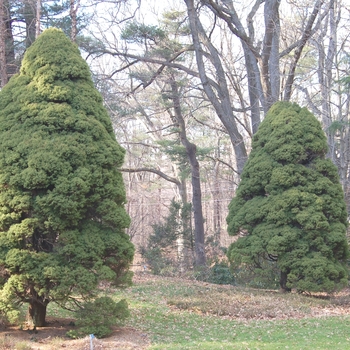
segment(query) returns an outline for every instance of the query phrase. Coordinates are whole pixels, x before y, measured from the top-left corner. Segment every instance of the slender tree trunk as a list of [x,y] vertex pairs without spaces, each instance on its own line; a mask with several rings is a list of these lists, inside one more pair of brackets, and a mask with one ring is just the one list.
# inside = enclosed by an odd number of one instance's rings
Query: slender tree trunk
[[214,183],[213,198],[214,204],[213,202],[214,209],[213,207],[214,225],[215,238],[217,242],[221,243],[221,219],[220,196],[219,175],[219,162],[216,161],[215,165],[214,166]]
[[245,59],[245,63],[247,72],[248,86],[248,90],[251,109],[251,119],[252,131],[254,135],[257,131],[261,121],[260,116],[260,102],[266,112],[266,104],[261,83],[260,73],[257,62],[256,58],[248,46],[245,42],[241,40],[241,43],[244,51]]
[[278,100],[280,87],[279,66],[279,35],[280,29],[279,8],[280,0],[267,0],[264,7],[265,31],[262,54],[261,55],[261,61],[262,81],[264,90],[266,105],[264,108],[265,114],[272,105],[274,103]]
[[[350,166],[350,131],[349,125],[345,125],[343,129],[342,135],[340,143],[340,167],[339,171],[340,175],[340,179],[344,190],[346,202],[349,214],[350,210],[350,170],[349,172]],[[346,102],[344,108],[344,115],[350,115],[350,93],[347,94]],[[343,115],[341,109],[339,111],[340,117]],[[341,103],[338,104],[341,106]]]
[[77,31],[77,12],[79,8],[80,4],[80,0],[70,0],[70,8],[71,26],[71,38],[72,42],[74,42],[76,41]]
[[[1,44],[5,51],[5,58],[3,63],[5,63],[6,73],[7,77],[4,76],[3,82],[8,81],[12,75],[16,73],[18,68],[15,63],[14,41],[12,29],[12,23],[9,0],[1,0],[2,21],[1,34],[0,34],[3,38]],[[5,71],[1,74],[5,75]],[[2,86],[6,85],[2,82]]]
[[187,146],[187,153],[189,157],[191,164],[192,185],[193,195],[192,199],[194,216],[195,234],[195,262],[196,266],[205,266],[206,262],[204,230],[204,222],[202,208],[202,200],[200,180],[199,164],[196,155],[196,147],[193,143]]
[[26,48],[30,47],[33,42],[35,41],[36,35],[36,20],[37,4],[35,0],[24,0],[23,16],[24,16],[26,27]]
[[187,234],[191,229],[190,215],[183,215],[185,210],[187,210],[188,203],[187,194],[186,181],[184,178],[178,185],[179,193],[182,205],[181,213],[181,225],[183,234],[179,235],[176,241],[177,244],[178,260],[180,268],[180,272],[185,272],[187,267],[190,265],[190,253],[189,248],[191,245],[189,241],[190,237],[189,238]]
[[37,0],[36,7],[36,33],[35,37],[37,38],[40,35],[41,31],[40,27],[41,23],[41,0]]
[[325,57],[324,68],[324,85],[321,89],[322,97],[323,101],[322,108],[322,113],[323,127],[325,128],[329,146],[328,155],[332,160],[339,168],[339,165],[334,145],[336,143],[334,139],[334,134],[329,131],[330,126],[332,123],[332,109],[331,94],[333,87],[334,82],[333,71],[334,63],[336,55],[337,32],[336,15],[334,7],[334,2],[332,2],[329,13],[329,29],[330,31],[329,36],[328,49],[327,53]]
[[7,18],[6,14],[6,10],[4,2],[4,0],[0,0],[0,85],[1,89],[8,81],[7,72],[6,49],[6,18]]
[[191,168],[192,196],[192,201],[194,217],[195,245],[195,266],[205,266],[206,262],[204,224],[202,204],[202,200],[199,165],[196,154],[196,146],[187,139],[186,130],[184,119],[182,115],[181,105],[178,87],[175,77],[171,77],[170,83],[172,91],[172,98],[174,106],[174,118],[179,127],[179,132],[181,143],[185,147]]
[[[220,243],[221,241],[221,216],[220,193],[220,176],[219,178],[220,170],[219,162],[215,158],[213,165],[213,172],[207,171],[207,183],[212,196],[213,202],[211,210],[209,209],[212,216],[212,228],[214,235],[215,242]],[[206,215],[207,219],[210,214]],[[219,158],[221,155],[216,156]]]

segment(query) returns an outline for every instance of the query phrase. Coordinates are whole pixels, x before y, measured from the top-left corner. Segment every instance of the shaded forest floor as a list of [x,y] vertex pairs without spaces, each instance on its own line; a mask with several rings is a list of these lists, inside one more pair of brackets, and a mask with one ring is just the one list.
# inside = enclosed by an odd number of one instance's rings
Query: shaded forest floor
[[[311,320],[324,319],[333,316],[345,317],[347,326],[350,322],[347,318],[350,313],[350,288],[331,296],[321,295],[307,296],[294,293],[282,294],[275,291],[217,285],[196,281],[159,277],[146,274],[137,274],[134,278],[134,285],[126,290],[114,292],[117,299],[126,298],[130,306],[132,316],[125,327],[116,327],[112,335],[107,338],[93,340],[94,349],[158,349],[207,348],[203,343],[210,342],[208,349],[224,348],[241,349],[240,345],[233,345],[238,340],[236,334],[241,326],[240,334],[253,325],[255,330],[260,321],[278,322],[269,324],[273,327],[289,320]],[[77,350],[90,349],[90,338],[73,340],[65,336],[66,332],[75,327],[69,317],[58,317],[59,312],[52,310],[49,314],[47,327],[38,329],[37,333],[16,327],[8,327],[0,332],[0,350],[35,350],[68,349]],[[314,327],[307,323],[299,323],[301,327]],[[338,344],[338,349],[347,348]],[[264,348],[261,344],[254,348]],[[347,343],[350,349],[350,338]],[[191,345],[184,347],[186,342]],[[264,333],[270,333],[268,328]],[[296,333],[301,332],[296,328]],[[233,331],[237,327],[237,331]]]
[[[8,327],[0,332],[0,350],[56,350],[60,349],[75,350],[90,350],[90,337],[74,340],[66,336],[67,332],[75,327],[71,325],[72,319],[48,317],[48,323],[47,327],[38,328],[37,332],[33,333],[31,330],[21,329],[18,327]],[[116,327],[112,335],[107,338],[101,339],[93,339],[93,350],[101,349],[116,350],[146,349],[149,344],[147,335],[131,327]]]

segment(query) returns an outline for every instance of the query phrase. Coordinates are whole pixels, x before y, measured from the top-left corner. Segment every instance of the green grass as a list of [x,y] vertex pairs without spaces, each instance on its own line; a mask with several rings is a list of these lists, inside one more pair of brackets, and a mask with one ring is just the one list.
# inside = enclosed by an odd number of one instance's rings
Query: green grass
[[[128,325],[140,330],[149,336],[151,343],[150,349],[272,349],[350,349],[350,316],[324,317],[314,318],[310,317],[312,310],[321,310],[326,307],[330,308],[340,300],[325,300],[307,297],[296,294],[279,294],[274,292],[258,291],[250,289],[238,289],[233,287],[221,286],[171,279],[152,279],[137,283],[132,287],[115,294],[116,298],[124,297],[128,300],[132,315],[128,321]],[[348,304],[348,299],[343,297],[341,303]]]
[[[247,323],[224,320],[217,321],[209,318],[201,319],[198,317],[192,317],[182,325],[176,324],[163,330],[163,335],[152,336],[153,349],[272,349],[350,349],[350,344],[348,336],[347,338],[350,322],[350,318],[331,318],[319,320],[312,320],[266,321],[249,322]],[[177,318],[177,322],[181,322],[181,318]],[[168,335],[169,331],[173,335]]]
[[47,310],[47,316],[65,318],[74,318],[75,316],[73,312],[65,309],[63,309],[58,305],[54,303],[49,303]]

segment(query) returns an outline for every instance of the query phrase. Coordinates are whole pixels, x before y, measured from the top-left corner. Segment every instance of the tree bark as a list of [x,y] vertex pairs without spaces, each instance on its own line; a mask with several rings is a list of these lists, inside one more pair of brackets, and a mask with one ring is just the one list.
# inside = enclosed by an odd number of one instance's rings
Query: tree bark
[[34,327],[44,327],[46,324],[46,314],[47,306],[48,302],[37,301],[39,300],[35,299],[34,299],[30,301],[28,313],[31,321]]
[[181,222],[182,230],[183,234],[178,236],[177,241],[178,262],[179,261],[180,272],[185,272],[189,266],[193,266],[194,256],[192,233],[191,216],[189,215],[184,215],[184,210],[187,210],[188,205],[189,205],[188,201],[187,192],[186,179],[181,179],[181,186],[178,187],[179,191],[179,195],[181,200],[182,205],[181,214]]
[[174,106],[174,118],[179,127],[179,134],[181,143],[185,147],[191,169],[192,194],[192,202],[194,218],[195,246],[195,266],[205,266],[206,262],[205,245],[205,241],[204,224],[202,204],[201,184],[200,177],[199,164],[196,153],[196,146],[187,139],[186,128],[181,108],[181,105],[178,87],[175,77],[171,77],[170,83],[172,92],[172,99]]
[[280,0],[266,0],[264,8],[265,28],[265,32],[261,57],[261,62],[262,79],[264,90],[266,104],[264,107],[265,114],[274,103],[278,100],[280,90],[279,63],[279,37],[280,29],[279,8]]
[[14,41],[12,29],[12,22],[10,9],[10,5],[8,0],[1,0],[0,2],[1,10],[0,8],[1,14],[1,27],[0,31],[1,43],[1,64],[1,86],[4,86],[10,78],[11,76],[15,74],[18,68],[15,63]]
[[[245,58],[245,62],[247,73],[249,98],[251,110],[251,121],[252,131],[254,135],[257,131],[261,121],[260,114],[261,114],[260,107],[260,103],[263,107],[266,105],[262,87],[261,83],[260,74],[256,58],[244,41],[241,41],[244,53]],[[263,109],[266,110],[266,107]]]
[[287,285],[288,272],[281,271],[280,278],[280,284],[281,292],[290,292],[291,290],[291,288],[288,288]]
[[30,47],[33,42],[35,41],[36,35],[36,24],[37,4],[35,0],[24,0],[23,14],[26,26],[26,41],[25,39],[26,48]]
[[4,0],[0,0],[0,86],[1,88],[6,85],[7,81],[8,81],[7,72],[6,51],[6,11],[5,7]]
[[[334,2],[333,0],[329,12],[329,40],[328,45],[318,45],[319,53],[319,70],[318,74],[321,87],[322,105],[321,104],[322,116],[322,123],[327,136],[329,148],[327,156],[339,167],[335,146],[334,133],[330,132],[330,127],[332,123],[332,109],[331,92],[334,87],[334,78],[332,72],[335,61],[337,36],[337,31],[336,16],[334,6]],[[326,51],[326,47],[328,46],[327,54]]]
[[36,7],[36,33],[35,37],[37,38],[40,35],[41,31],[40,27],[41,23],[41,0],[37,0]]
[[186,149],[191,165],[191,170],[192,188],[193,192],[192,201],[194,217],[195,244],[195,266],[205,266],[206,262],[205,245],[204,223],[202,207],[202,198],[200,180],[199,164],[196,155],[196,147],[193,143],[188,143]]
[[[247,159],[247,153],[242,135],[239,133],[232,107],[228,86],[226,81],[225,74],[218,52],[208,37],[197,15],[193,0],[185,0],[187,8],[190,26],[196,57],[199,74],[204,91],[211,102],[218,116],[224,125],[229,135],[235,152],[237,169],[238,173],[242,172],[245,163]],[[204,60],[204,51],[203,47],[207,49],[210,61],[214,68],[217,83],[213,86],[207,74],[206,66]]]
[[[288,54],[294,50],[294,57],[291,63],[287,77],[284,94],[284,100],[290,101],[294,81],[296,68],[304,48],[308,41],[315,32],[315,28],[314,24],[318,16],[320,23],[327,12],[326,9],[323,14],[319,16],[320,8],[326,2],[323,0],[316,1],[312,12],[309,17],[305,22],[305,29],[303,29],[301,39],[291,45],[287,49],[280,53],[280,25],[279,10],[280,0],[256,0],[253,5],[251,10],[248,15],[247,19],[248,35],[235,9],[234,1],[230,0],[201,0],[201,2],[226,23],[231,32],[241,40],[245,56],[245,66],[247,72],[248,88],[251,106],[251,115],[253,134],[257,129],[259,121],[257,98],[259,96],[262,109],[266,113],[272,104],[277,101],[281,92],[280,81],[280,70],[279,66],[280,58]],[[255,32],[253,24],[253,19],[258,9],[264,3],[265,30],[262,47],[260,54],[260,43],[255,45]],[[329,0],[329,8],[332,8],[334,0]],[[260,71],[257,65],[258,60],[260,64]]]
[[77,30],[77,12],[79,8],[80,4],[80,0],[70,0],[70,8],[71,26],[71,38],[72,42],[76,42]]

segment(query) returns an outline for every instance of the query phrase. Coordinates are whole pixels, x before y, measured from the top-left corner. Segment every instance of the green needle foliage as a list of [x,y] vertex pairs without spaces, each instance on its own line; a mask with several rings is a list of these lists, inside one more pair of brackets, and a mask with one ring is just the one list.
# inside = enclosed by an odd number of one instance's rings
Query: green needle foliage
[[281,273],[280,284],[282,289],[287,290],[294,288],[300,291],[318,292],[322,291],[331,292],[346,285],[348,274],[346,263],[348,255],[348,244],[346,239],[347,215],[343,192],[338,178],[337,169],[329,159],[325,159],[327,148],[326,138],[318,121],[306,108],[301,108],[297,105],[285,102],[279,102],[272,107],[254,137],[251,154],[242,174],[242,178],[235,197],[230,204],[227,220],[229,234],[241,236],[229,247],[228,256],[234,267],[243,267],[258,270],[271,268],[276,264]]
[[118,169],[123,164],[124,152],[115,139],[110,119],[103,105],[101,97],[92,82],[88,65],[81,57],[78,49],[59,29],[49,29],[44,32],[26,52],[19,75],[13,77],[0,93],[0,311],[15,316],[15,306],[24,302],[29,303],[29,312],[36,326],[44,326],[47,303],[54,301],[64,306],[72,302],[77,305],[77,300],[89,300],[94,297],[99,281],[108,280],[117,285],[128,284],[131,277],[128,270],[133,257],[134,248],[125,232],[130,220],[124,208],[125,192],[122,176]]
[[100,297],[91,302],[87,302],[82,309],[78,310],[76,315],[77,319],[75,323],[79,328],[76,330],[72,330],[67,333],[67,335],[73,338],[78,338],[86,335],[93,334],[99,338],[105,337],[111,334],[113,330],[112,327],[118,325],[122,325],[125,319],[130,316],[127,303],[125,299],[120,300],[118,303],[114,302],[112,298],[108,297]]

